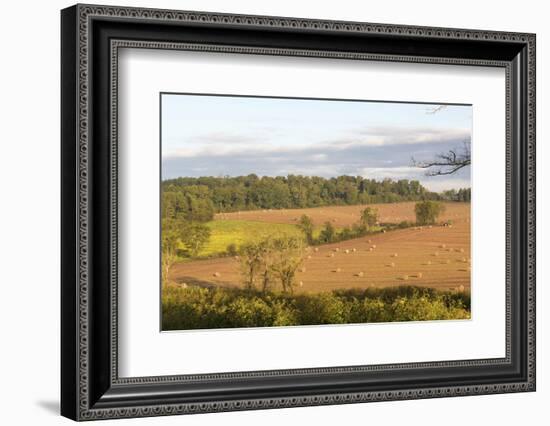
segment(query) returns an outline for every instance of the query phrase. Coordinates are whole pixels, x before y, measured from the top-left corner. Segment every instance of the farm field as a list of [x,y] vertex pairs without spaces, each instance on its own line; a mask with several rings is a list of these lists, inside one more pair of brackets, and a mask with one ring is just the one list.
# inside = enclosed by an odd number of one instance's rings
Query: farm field
[[243,220],[215,220],[205,224],[211,230],[211,235],[209,240],[199,254],[199,256],[210,256],[225,252],[229,244],[234,244],[238,247],[254,238],[260,238],[274,233],[289,236],[301,236],[301,232],[296,226],[285,223],[271,223],[259,221]]
[[[334,206],[298,209],[259,210],[224,213],[215,214],[215,220],[241,220],[277,223],[295,224],[303,214],[308,215],[316,226],[320,226],[329,220],[336,227],[349,226],[357,222],[361,211],[367,206],[363,205],[353,205],[349,206]],[[400,203],[391,203],[371,204],[367,205],[378,210],[379,221],[385,223],[398,223],[402,221],[415,221],[415,215],[414,210],[415,202],[402,202]],[[438,220],[442,222],[450,219],[454,222],[470,220],[470,203],[449,202],[445,204],[445,211],[440,216]]]
[[[350,240],[307,248],[305,259],[296,277],[297,284],[295,289],[296,293],[314,293],[349,288],[377,288],[410,285],[428,287],[443,290],[470,290],[470,203],[446,203],[446,212],[440,216],[439,221],[452,221],[452,226],[415,227],[381,233]],[[297,228],[292,226],[303,213],[310,216],[317,227],[330,220],[336,227],[347,226],[357,222],[360,212],[365,206],[358,205],[303,209],[267,210],[217,214],[215,220],[209,224],[212,230],[211,243],[204,249],[213,253],[222,250],[232,242],[239,243],[239,235],[244,236],[244,231],[256,234],[265,230],[264,224],[268,224],[272,232],[294,232]],[[181,284],[204,286],[242,287],[238,260],[233,257],[224,257],[177,264],[171,270],[170,279]],[[380,222],[397,223],[405,220],[414,221],[414,202],[369,205],[378,209]]]

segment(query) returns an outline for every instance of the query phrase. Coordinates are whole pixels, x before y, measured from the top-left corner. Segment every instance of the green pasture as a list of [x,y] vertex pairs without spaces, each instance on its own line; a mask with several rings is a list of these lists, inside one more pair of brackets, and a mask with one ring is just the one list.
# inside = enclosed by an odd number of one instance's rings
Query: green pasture
[[246,243],[265,238],[270,235],[303,236],[302,232],[294,225],[290,224],[283,224],[254,221],[236,220],[217,220],[206,223],[206,225],[211,231],[210,239],[200,253],[198,257],[209,257],[225,253],[229,244],[235,244],[237,248]]

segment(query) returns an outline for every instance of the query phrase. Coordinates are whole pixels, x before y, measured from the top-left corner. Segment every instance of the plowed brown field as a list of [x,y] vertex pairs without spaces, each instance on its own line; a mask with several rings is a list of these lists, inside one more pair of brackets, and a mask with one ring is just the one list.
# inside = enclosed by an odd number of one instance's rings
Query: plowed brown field
[[[342,242],[310,248],[303,263],[304,270],[297,273],[297,292],[315,292],[346,288],[382,287],[404,285],[414,285],[445,289],[457,289],[462,286],[468,290],[470,286],[470,205],[466,203],[447,203],[446,213],[440,217],[440,221],[452,219],[452,226],[435,226],[397,230]],[[171,279],[180,283],[210,286],[214,285],[232,287],[241,286],[238,261],[233,258],[221,258],[177,264],[172,270]],[[347,225],[357,222],[362,206],[337,207],[278,211],[261,211],[224,214],[225,219],[266,221],[276,223],[294,223],[294,218],[306,213],[318,224],[335,219],[337,225]],[[403,220],[414,220],[414,203],[378,204],[380,222],[399,222]]]

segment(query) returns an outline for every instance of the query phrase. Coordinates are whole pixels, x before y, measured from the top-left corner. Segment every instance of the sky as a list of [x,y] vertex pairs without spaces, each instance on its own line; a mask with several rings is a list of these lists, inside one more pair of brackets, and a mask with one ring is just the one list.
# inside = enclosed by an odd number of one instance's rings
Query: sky
[[327,100],[178,94],[161,94],[162,178],[213,176],[239,176],[253,173],[259,176],[285,176],[290,174],[329,177],[344,175],[361,176],[372,179],[416,179],[431,191],[470,187],[470,171],[468,166],[453,175],[431,177],[426,175],[426,171],[412,165],[412,157],[417,161],[431,160],[436,154],[463,147],[464,142],[471,142],[472,105],[441,105],[433,104]]

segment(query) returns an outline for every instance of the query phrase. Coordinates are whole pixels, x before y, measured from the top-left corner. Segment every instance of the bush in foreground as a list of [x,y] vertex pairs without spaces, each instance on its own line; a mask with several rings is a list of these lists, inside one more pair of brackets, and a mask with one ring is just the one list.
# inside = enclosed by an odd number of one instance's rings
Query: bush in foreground
[[162,330],[255,327],[360,323],[462,319],[470,319],[470,294],[466,292],[445,292],[411,286],[406,286],[378,289],[374,288],[341,290],[314,294],[302,294],[296,295],[239,289],[219,288],[181,287],[173,285],[163,286],[162,301]]

